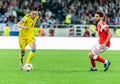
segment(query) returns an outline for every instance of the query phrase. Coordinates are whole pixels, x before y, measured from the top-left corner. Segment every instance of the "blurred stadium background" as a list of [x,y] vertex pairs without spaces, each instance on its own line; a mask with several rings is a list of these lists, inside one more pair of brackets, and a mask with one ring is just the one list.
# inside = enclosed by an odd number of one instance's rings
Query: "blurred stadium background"
[[[35,30],[35,35],[38,36],[70,36],[77,37],[75,36],[83,37],[81,36],[88,37],[96,37],[95,30],[94,13],[98,10],[102,11],[104,14],[104,19],[110,27],[115,37],[120,37],[120,0],[0,0],[0,35],[7,36],[17,36],[19,32],[19,28],[16,27],[16,23],[27,13],[29,13],[31,7],[33,6],[37,7],[41,16],[37,23]],[[84,35],[84,34],[87,30],[87,34]],[[69,17],[70,19],[70,20],[68,19]]]

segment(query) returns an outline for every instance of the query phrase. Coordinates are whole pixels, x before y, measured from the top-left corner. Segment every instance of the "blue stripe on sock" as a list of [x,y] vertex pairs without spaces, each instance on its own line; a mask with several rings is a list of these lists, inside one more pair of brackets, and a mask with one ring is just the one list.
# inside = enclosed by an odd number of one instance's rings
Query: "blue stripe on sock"
[[36,50],[34,49],[31,50],[32,52],[36,52]]

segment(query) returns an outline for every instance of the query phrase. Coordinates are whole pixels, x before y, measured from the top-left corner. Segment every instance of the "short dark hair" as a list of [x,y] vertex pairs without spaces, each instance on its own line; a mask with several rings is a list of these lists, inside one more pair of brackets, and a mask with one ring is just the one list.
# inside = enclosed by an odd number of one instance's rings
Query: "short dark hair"
[[35,7],[31,7],[30,11],[37,11],[39,10]]
[[94,13],[97,14],[101,17],[103,17],[103,13],[98,11],[99,12]]

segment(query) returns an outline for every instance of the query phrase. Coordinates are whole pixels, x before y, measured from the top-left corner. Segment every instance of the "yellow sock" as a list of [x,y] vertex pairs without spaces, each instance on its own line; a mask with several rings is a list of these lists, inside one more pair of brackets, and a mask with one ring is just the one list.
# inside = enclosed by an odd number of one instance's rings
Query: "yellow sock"
[[35,53],[34,52],[30,52],[28,55],[26,62],[26,64],[30,63],[31,59],[34,57]]
[[23,63],[23,57],[25,56],[19,56],[20,62]]

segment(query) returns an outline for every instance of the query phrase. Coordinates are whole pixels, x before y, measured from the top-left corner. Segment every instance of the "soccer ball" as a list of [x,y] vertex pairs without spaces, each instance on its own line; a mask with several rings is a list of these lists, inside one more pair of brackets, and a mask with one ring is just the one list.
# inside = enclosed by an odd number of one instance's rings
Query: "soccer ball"
[[27,71],[32,71],[33,69],[33,68],[32,64],[25,64],[24,66],[24,70]]

